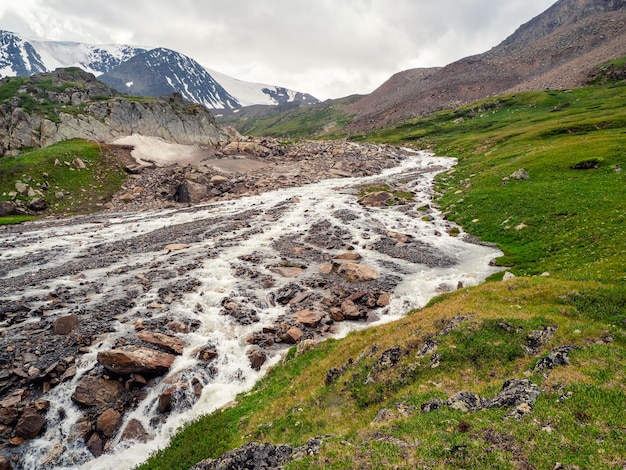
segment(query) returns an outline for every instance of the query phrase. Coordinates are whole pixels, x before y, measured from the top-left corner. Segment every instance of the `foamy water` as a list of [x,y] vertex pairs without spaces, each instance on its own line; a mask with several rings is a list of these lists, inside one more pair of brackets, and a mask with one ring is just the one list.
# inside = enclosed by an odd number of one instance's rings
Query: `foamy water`
[[[12,247],[0,257],[1,265],[16,265],[3,279],[26,277],[35,270],[54,270],[101,252],[103,246],[116,255],[108,261],[38,283],[33,281],[9,299],[27,295],[41,296],[60,285],[79,295],[81,283],[97,283],[98,289],[81,299],[83,309],[99,308],[110,299],[120,298],[130,289],[136,289],[135,306],[121,313],[113,320],[115,331],[104,334],[78,362],[74,379],[56,386],[46,397],[51,402],[46,433],[25,447],[24,467],[30,469],[52,468],[129,469],[144,461],[150,453],[166,445],[178,427],[185,422],[224,406],[242,392],[249,390],[270,367],[279,361],[282,350],[278,350],[259,371],[253,370],[246,354],[250,346],[245,340],[264,326],[271,327],[285,311],[285,307],[266,302],[267,292],[251,279],[235,275],[245,255],[261,256],[264,261],[255,267],[260,275],[273,277],[276,288],[293,281],[268,270],[271,265],[281,260],[274,243],[287,235],[303,241],[314,224],[327,220],[347,231],[346,239],[363,257],[363,263],[376,268],[382,275],[390,273],[402,278],[393,295],[391,304],[379,323],[398,319],[410,309],[422,306],[445,286],[455,288],[460,281],[465,286],[476,285],[498,270],[489,266],[489,261],[500,254],[497,250],[464,242],[445,233],[449,225],[435,209],[431,215],[434,220],[425,222],[415,211],[404,208],[369,208],[358,205],[354,186],[388,180],[401,181],[405,188],[415,193],[414,208],[431,203],[432,182],[435,175],[450,168],[455,161],[417,152],[405,159],[399,167],[386,170],[382,176],[326,180],[319,183],[188,209],[100,216],[80,219],[66,225],[40,228],[35,224],[21,234],[0,233],[0,241]],[[120,337],[133,336],[135,321],[147,316],[154,320],[165,316],[195,321],[200,325],[193,333],[176,335],[187,342],[184,353],[177,357],[170,371],[135,409],[125,414],[122,430],[130,419],[139,419],[151,436],[147,443],[121,442],[119,434],[112,441],[108,453],[95,460],[81,440],[72,442],[70,438],[82,412],[70,397],[80,379],[98,366],[96,360],[98,351],[110,349]],[[431,267],[390,257],[369,248],[386,230],[409,234],[455,261],[450,267]],[[180,279],[196,279],[200,285],[159,309],[146,310],[146,306],[159,300],[158,290],[170,286],[166,280],[155,279],[148,289],[137,288],[138,278],[155,270],[179,271]],[[222,300],[234,297],[258,311],[259,322],[242,326],[222,313]],[[156,423],[158,396],[175,382],[187,397],[178,397],[187,405],[170,413],[165,422]],[[193,351],[209,343],[215,345],[218,355],[211,369],[194,358]],[[342,336],[366,323],[338,323],[337,335]],[[202,395],[195,401],[190,383],[195,380],[203,385]],[[20,260],[37,253],[37,266],[20,266]],[[165,245],[182,241],[190,247],[174,250],[164,250]],[[302,276],[317,274],[317,265],[310,263]],[[349,222],[336,218],[342,210],[353,214]],[[56,316],[70,313],[59,309]],[[115,253],[115,245],[125,247]]]

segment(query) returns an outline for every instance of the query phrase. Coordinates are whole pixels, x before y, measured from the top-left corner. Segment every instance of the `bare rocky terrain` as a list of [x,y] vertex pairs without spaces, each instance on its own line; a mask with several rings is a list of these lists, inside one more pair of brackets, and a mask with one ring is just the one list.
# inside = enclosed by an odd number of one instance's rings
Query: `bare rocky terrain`
[[585,85],[595,67],[607,61],[626,55],[626,4],[621,0],[560,0],[545,12],[522,26],[499,45],[484,53],[465,58],[441,68],[414,69],[398,73],[372,93],[345,108],[346,113],[355,115],[354,119],[346,128],[350,131],[370,130],[442,109],[447,109],[502,93],[521,91],[551,89],[563,89]]

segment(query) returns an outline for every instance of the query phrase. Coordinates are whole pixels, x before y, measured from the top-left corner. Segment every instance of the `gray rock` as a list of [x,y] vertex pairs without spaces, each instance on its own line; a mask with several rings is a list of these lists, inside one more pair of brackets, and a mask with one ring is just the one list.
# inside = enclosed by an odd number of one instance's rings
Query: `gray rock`
[[47,208],[47,202],[42,198],[34,198],[27,204],[27,208],[32,211],[37,212],[41,212],[46,210]]
[[569,365],[570,363],[568,355],[572,350],[577,349],[573,346],[562,346],[551,351],[548,356],[539,360],[535,366],[534,371],[539,371],[553,368],[556,366],[562,366]]
[[421,405],[421,409],[423,413],[428,413],[432,411],[436,410],[444,406],[444,401],[439,398],[435,398]]
[[534,384],[527,379],[510,379],[503,384],[502,391],[493,398],[486,401],[485,406],[486,408],[498,407],[502,408],[509,407],[516,407],[522,404],[526,404],[532,406],[541,392],[538,386]]
[[14,215],[16,210],[16,206],[13,202],[7,201],[0,201],[0,217]]

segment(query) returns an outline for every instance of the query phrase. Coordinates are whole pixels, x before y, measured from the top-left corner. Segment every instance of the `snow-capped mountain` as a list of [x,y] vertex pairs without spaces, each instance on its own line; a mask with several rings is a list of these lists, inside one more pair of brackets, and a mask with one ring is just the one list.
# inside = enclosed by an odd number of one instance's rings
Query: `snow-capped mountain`
[[25,76],[54,70],[60,67],[78,67],[95,75],[101,80],[123,93],[148,96],[160,96],[179,91],[187,100],[201,104],[210,109],[233,109],[255,104],[274,105],[295,101],[307,104],[318,103],[317,99],[310,95],[276,86],[242,81],[204,67],[193,59],[177,52],[163,48],[152,49],[126,45],[94,45],[72,42],[51,41],[27,37],[14,33],[0,30],[0,76]]

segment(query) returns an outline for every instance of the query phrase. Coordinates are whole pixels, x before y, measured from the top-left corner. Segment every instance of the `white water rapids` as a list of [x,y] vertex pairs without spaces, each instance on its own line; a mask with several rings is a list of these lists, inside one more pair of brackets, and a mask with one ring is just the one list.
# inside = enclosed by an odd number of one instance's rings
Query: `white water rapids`
[[[396,320],[412,308],[420,307],[444,288],[476,285],[498,270],[488,262],[501,254],[495,249],[464,241],[445,232],[451,225],[433,208],[430,222],[416,208],[431,204],[433,176],[452,167],[454,160],[413,152],[398,166],[373,177],[332,179],[301,187],[276,190],[265,194],[189,208],[124,214],[102,214],[63,221],[28,224],[20,231],[0,232],[0,244],[7,247],[0,256],[1,283],[19,280],[20,288],[3,299],[13,301],[19,298],[42,298],[51,291],[66,292],[67,307],[55,310],[52,318],[77,311],[108,319],[109,331],[94,331],[97,338],[76,361],[76,375],[53,388],[44,398],[51,401],[45,433],[25,445],[20,465],[27,469],[58,468],[129,469],[145,460],[151,452],[166,445],[177,428],[186,421],[219,408],[253,386],[269,367],[277,363],[285,347],[278,348],[258,372],[250,368],[248,337],[265,327],[270,328],[289,312],[287,306],[267,301],[268,291],[308,278],[319,278],[319,258],[305,260],[303,273],[295,278],[286,278],[268,268],[285,263],[285,252],[279,249],[281,239],[303,246],[315,245],[315,237],[325,237],[319,228],[321,222],[330,222],[329,235],[338,226],[337,236],[362,256],[362,263],[375,268],[382,276],[397,279],[390,306],[377,312],[381,323]],[[183,354],[178,356],[166,376],[147,387],[145,397],[124,415],[121,431],[132,418],[140,421],[150,435],[147,443],[120,440],[121,430],[111,439],[104,455],[94,459],[81,439],[72,439],[83,412],[70,398],[82,376],[98,370],[96,355],[134,334],[138,319],[155,324],[175,319],[196,325],[192,332],[175,334],[186,342]],[[372,247],[390,231],[410,235],[424,248],[451,262],[426,264],[390,256]],[[408,205],[379,208],[359,206],[355,186],[391,181],[416,195]],[[254,310],[259,321],[246,325],[223,313],[223,301],[228,297]],[[179,398],[182,405],[165,416],[157,411],[159,395],[174,383],[188,394]],[[219,354],[210,367],[196,358],[197,349],[211,344]],[[337,337],[367,325],[364,321],[335,323]],[[202,394],[195,400],[190,383],[202,383]],[[330,255],[344,253],[344,249],[321,249],[319,243],[314,249]],[[0,327],[5,337],[24,324]],[[271,279],[272,289],[264,289],[259,283],[259,278]],[[116,302],[113,317],[106,316],[108,303]],[[120,308],[120,300],[131,295],[132,304]],[[174,243],[189,245],[168,250],[164,246]],[[241,274],[252,268],[257,272],[254,276]],[[39,322],[43,319],[33,316],[24,322]],[[252,267],[247,260],[257,259]]]

